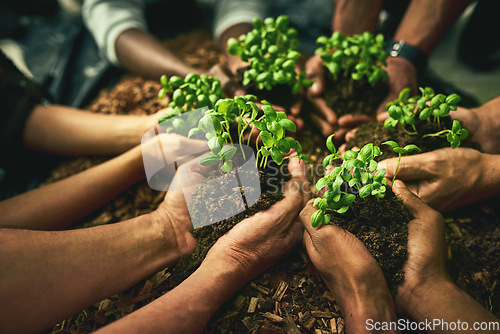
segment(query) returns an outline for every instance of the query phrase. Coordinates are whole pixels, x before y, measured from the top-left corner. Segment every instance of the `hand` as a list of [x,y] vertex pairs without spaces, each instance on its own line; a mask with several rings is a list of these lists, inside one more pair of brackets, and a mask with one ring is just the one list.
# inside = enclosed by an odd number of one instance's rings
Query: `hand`
[[[338,118],[334,110],[329,107],[323,97],[325,82],[325,77],[326,73],[322,60],[317,54],[308,59],[305,66],[306,73],[309,80],[313,81],[313,85],[306,90],[306,96],[317,112],[310,115],[311,119],[320,130],[325,137],[326,137],[335,132],[334,142],[338,143],[342,140],[349,129],[360,124],[368,122],[372,120],[368,115],[353,115],[349,114]],[[292,115],[298,116],[299,115],[294,113],[292,109]],[[335,131],[334,130],[336,125],[340,127]]]
[[412,96],[417,93],[417,71],[413,64],[412,64],[407,60],[401,57],[388,57],[386,69],[389,79],[388,83],[389,87],[389,92],[386,98],[379,106],[377,110],[377,121],[385,121],[389,116],[385,109],[386,104],[398,98],[400,91],[404,88],[409,87],[411,91]]
[[346,319],[346,324],[349,332],[354,332],[358,333],[366,330],[365,323],[367,319],[373,319],[379,321],[395,319],[394,305],[383,274],[379,265],[361,242],[353,235],[334,224],[323,225],[318,228],[313,228],[310,220],[314,210],[312,199],[301,212],[300,217],[305,228],[303,239],[307,251],[312,262],[335,297]]
[[468,129],[471,135],[471,139],[472,141],[480,144],[483,152],[487,153],[500,154],[500,146],[497,144],[500,143],[500,98],[496,98],[474,109],[459,108],[454,112],[449,113],[451,117],[460,121],[464,127]]
[[229,69],[228,69],[218,64],[212,67],[207,73],[209,75],[218,78],[220,81],[225,94],[230,97],[238,96],[246,94],[243,88],[239,85],[232,79],[232,75],[230,75]]
[[305,171],[305,165],[303,161],[299,163],[297,158],[291,158],[288,167],[292,178],[284,185],[284,192],[285,198],[275,204],[266,211],[259,212],[252,216],[243,220],[218,240],[216,244],[212,247],[207,255],[207,261],[213,260],[217,261],[226,260],[241,270],[246,279],[250,279],[270,266],[283,255],[292,249],[301,240],[302,228],[298,220],[298,214],[308,199],[310,193]]
[[[488,184],[493,182],[492,177],[486,176],[491,173],[487,165],[488,157],[476,150],[465,148],[454,149],[446,148],[430,152],[401,158],[397,178],[404,181],[413,181],[407,183],[409,189],[432,207],[439,211],[448,210],[486,198],[491,194]],[[392,179],[396,171],[398,158],[392,158],[379,162],[379,168],[387,168],[386,177]]]
[[412,301],[414,297],[415,289],[422,287],[433,286],[448,279],[448,275],[446,271],[446,243],[444,235],[444,224],[443,217],[436,211],[431,208],[406,188],[405,184],[399,180],[395,180],[393,190],[397,196],[399,196],[414,218],[408,225],[408,258],[404,266],[404,279],[398,289],[395,302],[398,309],[403,312],[408,312],[410,308],[418,308],[418,305],[414,305]]

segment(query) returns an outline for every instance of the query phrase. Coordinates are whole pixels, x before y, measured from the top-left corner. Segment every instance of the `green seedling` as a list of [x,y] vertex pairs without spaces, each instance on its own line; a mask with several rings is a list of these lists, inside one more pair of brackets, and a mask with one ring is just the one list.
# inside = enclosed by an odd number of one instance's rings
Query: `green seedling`
[[[386,190],[387,181],[384,177],[385,169],[377,170],[378,163],[373,159],[382,154],[380,148],[369,143],[360,150],[350,150],[345,153],[342,164],[333,168],[331,172],[316,183],[316,189],[321,192],[326,186],[327,189],[322,196],[315,199],[313,206],[317,206],[319,210],[315,211],[311,217],[311,223],[314,228],[322,224],[329,224],[331,216],[327,211],[334,211],[341,214],[346,212],[357,197],[354,193],[357,193],[360,198],[364,198],[371,195],[377,198],[384,198]],[[326,166],[339,156],[331,141],[332,135],[327,140],[327,146],[333,154],[326,157]],[[341,189],[346,182],[345,191]]]
[[420,147],[419,149],[416,145],[411,144],[406,146],[402,148],[396,142],[392,141],[387,141],[381,144],[383,145],[387,145],[391,147],[392,147],[393,151],[398,154],[398,160],[395,173],[392,180],[392,185],[393,185],[397,175],[399,169],[401,158],[402,156],[407,154],[413,151],[420,151]]
[[259,90],[271,90],[274,86],[282,84],[291,86],[293,94],[297,94],[302,87],[310,87],[313,83],[305,78],[305,71],[297,75],[296,68],[296,64],[301,54],[298,52],[299,40],[296,38],[298,34],[297,30],[289,26],[289,21],[287,16],[283,15],[275,19],[270,17],[262,21],[258,18],[253,19],[253,29],[246,34],[240,36],[239,39],[230,38],[227,43],[227,47],[228,51],[231,55],[239,57],[245,62],[250,63],[250,68],[244,72],[242,85],[246,86],[253,82],[256,83]]
[[[404,132],[410,135],[418,135],[415,125],[416,118],[422,121],[434,122],[441,128],[441,118],[449,116],[450,111],[455,111],[461,99],[457,94],[451,94],[447,96],[443,94],[436,94],[432,88],[428,87],[424,88],[420,87],[421,96],[410,97],[410,89],[406,88],[401,91],[398,98],[385,106],[390,116],[384,122],[385,128],[391,131],[399,125]],[[453,121],[452,130],[444,129],[434,134],[427,134],[422,137],[446,137],[452,148],[456,148],[460,145],[460,141],[466,139],[469,135],[468,131],[461,126],[460,121]]]
[[438,132],[434,134],[427,134],[422,137],[445,137],[450,144],[452,149],[458,148],[462,140],[468,139],[469,134],[468,130],[462,127],[459,121],[455,120],[454,119],[451,130],[447,129]]
[[256,144],[256,167],[264,167],[267,163],[269,156],[279,165],[291,156],[283,156],[295,148],[297,154],[293,156],[307,161],[311,161],[306,154],[302,153],[302,148],[299,142],[286,135],[285,131],[297,131],[294,123],[286,118],[286,113],[276,111],[267,101],[261,100],[263,115],[259,117],[259,110],[254,101],[256,97],[250,94],[245,96],[238,96],[233,99],[224,99],[218,101],[213,109],[208,110],[200,121],[197,128],[191,129],[188,136],[190,137],[198,133],[205,133],[211,151],[202,158],[202,164],[206,166],[213,165],[222,162],[221,170],[227,173],[232,170],[233,165],[231,160],[237,149],[225,149],[225,144],[234,144],[230,134],[230,128],[233,123],[237,124],[238,141],[244,160],[246,158],[242,147],[245,131],[250,131],[246,144],[249,145],[254,129],[260,130],[259,137],[262,141],[263,145]]
[[385,82],[389,79],[386,71],[381,68],[386,64],[387,55],[383,34],[378,34],[375,36],[368,31],[360,35],[346,36],[336,30],[329,38],[325,36],[320,36],[316,42],[322,45],[314,52],[322,58],[324,66],[329,70],[335,81],[340,75],[344,77],[351,76],[351,90],[353,86],[353,80],[358,81],[366,78],[373,87],[380,81]]

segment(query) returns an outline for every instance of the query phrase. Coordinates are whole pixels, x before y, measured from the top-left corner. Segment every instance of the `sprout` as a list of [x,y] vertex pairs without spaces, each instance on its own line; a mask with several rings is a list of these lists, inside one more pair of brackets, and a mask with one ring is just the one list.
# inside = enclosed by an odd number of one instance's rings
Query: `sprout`
[[382,81],[384,82],[388,80],[388,73],[381,67],[386,64],[387,54],[385,50],[385,42],[382,34],[378,34],[374,37],[370,32],[366,32],[360,35],[346,36],[336,30],[329,38],[325,36],[320,36],[316,42],[322,45],[314,52],[322,58],[324,66],[329,70],[335,80],[337,80],[339,75],[346,77],[350,76],[352,80],[358,81],[366,78],[371,86],[375,86],[377,82]]
[[296,68],[296,64],[301,54],[298,52],[299,40],[296,38],[298,34],[296,29],[289,27],[289,21],[287,16],[282,15],[275,19],[271,18],[266,18],[263,23],[259,18],[255,18],[253,22],[253,30],[244,35],[240,35],[239,39],[230,38],[227,43],[227,50],[231,55],[239,57],[244,61],[250,63],[250,68],[244,72],[242,85],[246,86],[253,82],[256,83],[259,90],[270,90],[277,85],[284,84],[292,87],[293,94],[297,94],[302,87],[310,87],[313,83],[305,78],[305,71],[297,75]]
[[[369,143],[360,150],[350,150],[346,152],[341,166],[337,166],[326,176],[318,180],[315,187],[319,191],[326,187],[327,189],[322,196],[315,199],[313,206],[320,208],[311,216],[311,223],[314,228],[322,224],[328,224],[331,217],[327,210],[334,211],[341,214],[346,212],[357,197],[354,193],[358,194],[361,199],[371,195],[377,198],[384,198],[386,190],[387,181],[384,177],[385,169],[377,170],[378,164],[374,159],[382,154],[380,148]],[[333,135],[327,138],[327,146],[332,153],[324,159],[323,164],[329,165],[334,159],[339,157],[332,143]],[[346,181],[348,186],[345,192],[341,189]]]
[[393,185],[397,175],[399,168],[402,155],[405,155],[413,151],[420,151],[420,148],[413,144],[407,145],[403,148],[400,147],[396,142],[392,141],[387,141],[381,144],[386,145],[387,145],[392,147],[393,151],[399,155],[396,170],[392,180],[392,185]]

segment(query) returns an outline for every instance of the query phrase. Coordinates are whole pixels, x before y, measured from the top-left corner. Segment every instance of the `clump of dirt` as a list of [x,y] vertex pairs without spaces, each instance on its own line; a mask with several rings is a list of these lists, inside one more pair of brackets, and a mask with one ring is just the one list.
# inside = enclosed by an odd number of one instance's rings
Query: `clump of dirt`
[[379,81],[373,88],[365,78],[358,81],[351,79],[349,74],[347,77],[340,77],[335,81],[329,71],[325,69],[326,75],[324,97],[327,104],[339,117],[348,114],[365,114],[371,116],[375,116],[378,107],[388,93],[388,87],[387,83]]
[[[441,148],[450,147],[450,145],[446,139],[441,137],[424,137],[422,135],[436,133],[444,129],[451,129],[453,120],[449,117],[442,118],[439,126],[436,122],[431,122],[416,120],[415,127],[419,135],[410,135],[399,126],[392,131],[387,130],[382,122],[373,122],[365,123],[359,126],[353,138],[346,142],[346,148],[349,149],[356,147],[360,148],[369,143],[373,144],[380,147],[383,154],[376,159],[380,160],[398,156],[389,145],[382,145],[383,142],[390,140],[394,141],[402,147],[411,144],[415,144],[420,148],[421,152],[412,152],[409,154],[416,154],[433,151]],[[472,142],[469,137],[461,143],[461,147],[468,147],[480,150],[480,146]]]
[[346,213],[340,214],[333,212],[329,212],[332,216],[332,221],[354,235],[362,242],[379,264],[383,272],[390,290],[394,296],[397,287],[402,281],[404,276],[403,265],[407,258],[408,224],[412,217],[400,199],[395,195],[390,187],[387,187],[386,196],[381,199],[371,196],[364,198],[357,197]]
[[[239,213],[234,216],[217,223],[193,230],[193,235],[198,241],[196,249],[191,253],[181,258],[172,270],[171,285],[176,286],[193,273],[201,264],[209,250],[221,236],[242,220],[253,215],[258,212],[267,210],[275,203],[284,198],[281,188],[287,180],[287,169],[285,164],[283,174],[278,173],[275,177],[270,177],[269,170],[275,168],[271,162],[264,171],[259,170],[260,189],[255,189],[250,186],[233,189],[234,183],[236,169],[221,178],[221,172],[217,171],[207,179],[218,183],[206,182],[201,185],[193,195],[190,213],[193,221],[200,218],[206,217],[208,212],[222,212],[240,204]],[[245,209],[241,196],[246,194],[246,198],[254,198],[261,192],[259,199],[252,205]],[[250,180],[254,171],[240,170],[237,178]],[[217,198],[217,201],[206,200]]]

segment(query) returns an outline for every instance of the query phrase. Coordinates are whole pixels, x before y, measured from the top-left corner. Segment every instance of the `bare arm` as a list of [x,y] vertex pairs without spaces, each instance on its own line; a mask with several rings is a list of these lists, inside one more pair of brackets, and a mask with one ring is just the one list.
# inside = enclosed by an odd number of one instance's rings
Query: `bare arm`
[[57,105],[37,105],[26,122],[23,133],[23,140],[26,147],[33,150],[67,156],[94,155],[109,155],[122,153],[139,144],[143,135],[156,124],[159,114],[148,116],[112,115],[96,114],[69,107]]
[[140,146],[111,160],[80,173],[58,182],[43,186],[31,191],[0,202],[0,211],[2,215],[0,222],[0,227],[50,230],[63,228],[70,225],[102,205],[144,177]]
[[227,58],[228,62],[228,68],[232,73],[236,73],[238,69],[243,67],[246,64],[238,57],[232,56],[227,49],[227,42],[229,38],[234,38],[238,39],[240,35],[245,34],[252,30],[252,25],[248,23],[240,23],[230,27],[222,33],[220,37],[219,44],[221,48],[224,52]]
[[375,32],[377,28],[379,14],[383,7],[384,0],[337,0],[335,3],[335,8],[332,26],[332,31],[339,31],[346,35],[360,34],[366,31]]
[[189,73],[200,73],[202,72],[188,65],[170,51],[165,48],[159,41],[148,32],[134,28],[127,30],[120,34],[116,41],[116,53],[120,63],[129,70],[143,77],[158,81],[163,74],[168,76],[177,75],[183,77]]

